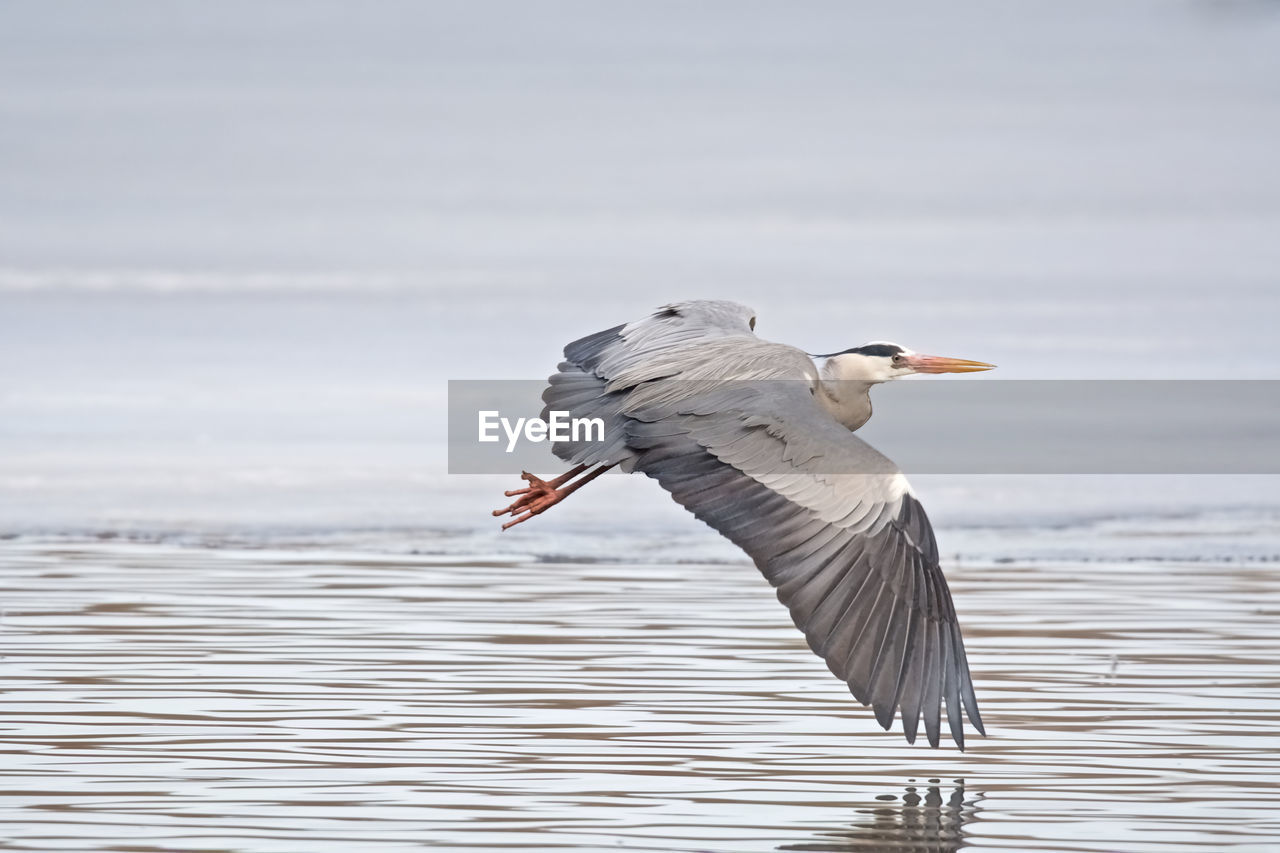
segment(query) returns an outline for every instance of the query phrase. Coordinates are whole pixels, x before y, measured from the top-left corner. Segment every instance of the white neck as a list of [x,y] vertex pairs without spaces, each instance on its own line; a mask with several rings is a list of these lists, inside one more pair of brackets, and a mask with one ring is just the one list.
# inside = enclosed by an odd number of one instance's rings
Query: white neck
[[851,431],[856,430],[867,422],[872,414],[872,406],[869,396],[869,390],[876,382],[855,378],[846,378],[838,358],[829,358],[821,366],[816,399],[836,420]]

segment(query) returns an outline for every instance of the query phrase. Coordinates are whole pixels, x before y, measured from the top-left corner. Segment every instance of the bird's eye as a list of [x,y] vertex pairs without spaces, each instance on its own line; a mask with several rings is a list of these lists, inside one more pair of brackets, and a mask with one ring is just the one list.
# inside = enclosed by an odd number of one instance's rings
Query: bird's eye
[[895,366],[900,366],[905,364],[905,358],[902,354],[897,354],[892,357],[892,364]]
[[752,316],[749,321],[749,328],[754,331],[756,324],[756,317]]

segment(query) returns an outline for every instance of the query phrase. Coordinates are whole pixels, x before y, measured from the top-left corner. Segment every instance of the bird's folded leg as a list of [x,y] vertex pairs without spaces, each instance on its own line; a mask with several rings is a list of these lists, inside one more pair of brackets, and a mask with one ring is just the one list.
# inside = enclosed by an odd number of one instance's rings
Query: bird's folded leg
[[[561,476],[549,481],[545,481],[527,472],[522,472],[522,478],[532,484],[526,488],[505,491],[504,495],[510,497],[522,495],[531,495],[526,500],[532,499],[533,494],[546,490],[558,488],[571,480],[586,469],[587,465],[578,465]],[[510,511],[511,507],[507,509],[495,511],[496,516]],[[522,501],[517,501],[512,507],[518,505]]]
[[506,508],[493,511],[493,516],[512,515],[514,519],[501,526],[504,530],[529,519],[563,500],[575,491],[609,469],[612,465],[602,465],[583,476],[575,482],[570,482],[587,469],[587,465],[579,465],[557,478],[546,481],[526,471],[521,476],[530,486],[504,492],[506,496],[519,498]]

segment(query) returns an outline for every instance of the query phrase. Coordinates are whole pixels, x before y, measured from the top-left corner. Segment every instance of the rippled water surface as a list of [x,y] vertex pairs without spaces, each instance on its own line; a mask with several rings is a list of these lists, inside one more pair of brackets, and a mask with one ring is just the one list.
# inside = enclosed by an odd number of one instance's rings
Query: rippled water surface
[[948,567],[990,736],[973,739],[967,752],[905,745],[898,733],[885,734],[813,657],[754,568],[746,564],[554,563],[522,558],[474,559],[308,548],[203,548],[161,544],[44,542],[20,539],[0,544],[3,589],[0,850],[324,851],[524,847],[686,850],[931,850],[1018,848],[1089,850],[1277,849],[1280,844],[1280,677],[1276,662],[1280,585],[1274,561],[953,564]]

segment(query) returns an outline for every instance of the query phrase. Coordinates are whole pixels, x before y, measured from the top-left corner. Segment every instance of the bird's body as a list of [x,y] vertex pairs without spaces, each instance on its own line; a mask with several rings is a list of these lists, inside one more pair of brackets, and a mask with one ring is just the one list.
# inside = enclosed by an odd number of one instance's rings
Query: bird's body
[[756,338],[754,311],[732,302],[687,302],[667,306],[642,321],[609,329],[571,343],[543,398],[548,409],[604,420],[603,441],[558,442],[552,450],[576,468],[549,484],[527,474],[530,485],[507,510],[520,522],[550,506],[610,467],[642,472],[658,481],[682,505],[743,549],[766,576],[812,648],[887,730],[900,708],[906,738],[913,742],[922,717],[929,743],[939,742],[941,706],[945,702],[952,738],[963,748],[963,714],[982,732],[961,636],[930,523],[902,473],[890,461],[851,433],[871,416],[869,389],[876,383],[911,373],[986,369],[990,365],[918,355],[892,344],[872,344],[824,357],[820,364],[800,349]]

